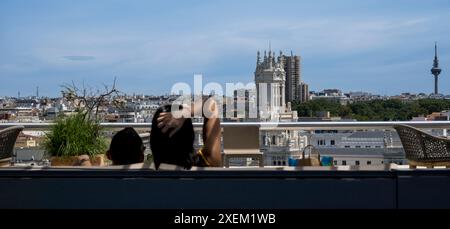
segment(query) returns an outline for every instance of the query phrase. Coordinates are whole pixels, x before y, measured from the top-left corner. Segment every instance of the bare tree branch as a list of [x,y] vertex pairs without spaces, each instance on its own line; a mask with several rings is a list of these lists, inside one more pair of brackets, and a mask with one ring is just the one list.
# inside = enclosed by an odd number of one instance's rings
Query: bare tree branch
[[116,77],[115,77],[111,88],[107,87],[109,86],[103,83],[104,91],[102,91],[98,88],[90,87],[86,87],[84,80],[82,84],[82,89],[78,88],[72,80],[72,85],[68,84],[62,85],[63,90],[61,92],[64,99],[74,105],[78,111],[84,112],[84,118],[90,120],[98,120],[99,111],[101,107],[105,108],[109,105],[117,106],[120,102],[116,101],[116,98],[120,97],[120,91],[116,89]]

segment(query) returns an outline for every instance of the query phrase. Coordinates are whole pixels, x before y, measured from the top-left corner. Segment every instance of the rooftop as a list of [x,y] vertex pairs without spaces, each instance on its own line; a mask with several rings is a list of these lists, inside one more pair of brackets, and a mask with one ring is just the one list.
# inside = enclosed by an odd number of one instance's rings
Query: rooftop
[[[359,131],[357,132],[356,132],[347,137],[348,138],[382,138],[386,137],[386,133],[383,131],[367,131],[361,132],[363,131]],[[399,139],[399,137],[397,133],[395,132],[391,132],[393,138]]]

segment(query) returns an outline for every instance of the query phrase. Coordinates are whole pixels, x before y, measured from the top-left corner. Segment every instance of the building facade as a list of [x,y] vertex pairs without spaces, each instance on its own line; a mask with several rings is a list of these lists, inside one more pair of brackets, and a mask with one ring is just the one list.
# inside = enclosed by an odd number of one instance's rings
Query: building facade
[[306,102],[310,100],[309,89],[309,87],[307,83],[301,82],[298,88],[299,92],[299,102],[301,103]]
[[285,92],[285,80],[286,74],[284,68],[283,69],[282,57],[275,58],[275,53],[269,50],[268,55],[265,50],[263,60],[261,62],[260,53],[258,50],[255,74],[255,82],[257,90],[257,100],[258,118],[261,120],[279,120],[279,114],[285,112],[286,107]]
[[301,70],[300,66],[301,62],[301,57],[299,56],[294,56],[292,52],[290,56],[284,55],[283,55],[281,51],[280,54],[284,70],[285,70],[286,76],[286,87],[285,94],[286,100],[287,102],[300,101],[299,86],[300,86],[301,78]]

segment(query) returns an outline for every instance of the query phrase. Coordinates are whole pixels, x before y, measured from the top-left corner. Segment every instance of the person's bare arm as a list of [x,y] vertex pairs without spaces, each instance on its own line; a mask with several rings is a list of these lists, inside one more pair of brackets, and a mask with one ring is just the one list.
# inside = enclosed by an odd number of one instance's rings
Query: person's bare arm
[[[222,166],[221,147],[221,131],[219,115],[219,111],[216,103],[212,98],[203,102],[202,100],[198,100],[190,105],[186,105],[182,106],[192,115],[195,116],[201,113],[204,119],[203,130],[203,138],[204,146],[202,152],[208,163],[212,166],[218,167]],[[183,124],[185,119],[183,118],[176,118],[169,112],[161,113],[158,119],[158,128],[162,128],[162,133],[168,133],[170,137],[179,130]]]
[[209,100],[205,105],[204,111],[203,137],[204,147],[202,152],[211,166],[218,167],[222,166],[221,147],[221,130],[217,104],[213,100]]

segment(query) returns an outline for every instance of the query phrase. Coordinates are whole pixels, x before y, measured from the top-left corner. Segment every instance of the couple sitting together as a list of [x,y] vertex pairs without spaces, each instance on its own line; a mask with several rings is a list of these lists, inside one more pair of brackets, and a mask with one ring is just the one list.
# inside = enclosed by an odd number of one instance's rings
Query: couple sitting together
[[[153,118],[150,139],[151,149],[156,169],[158,169],[161,163],[177,165],[189,169],[193,166],[212,166],[216,167],[222,165],[220,149],[220,140],[221,136],[220,123],[218,116],[218,109],[216,103],[212,100],[207,100],[210,101],[203,106],[188,105],[180,106],[178,111],[172,112],[172,105],[166,105],[159,108],[155,113]],[[138,134],[133,128],[128,127],[116,133],[113,137],[107,155],[114,165],[128,165],[144,162],[144,152],[145,148],[142,140]],[[190,117],[201,112],[204,119],[203,128],[203,140],[204,144],[203,148],[195,152],[193,147],[195,136],[193,125]]]

